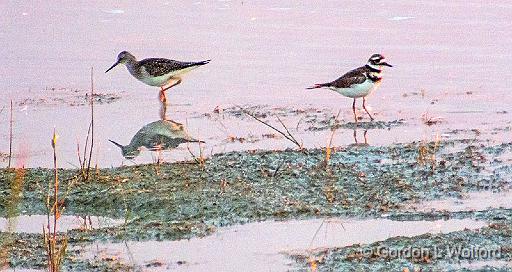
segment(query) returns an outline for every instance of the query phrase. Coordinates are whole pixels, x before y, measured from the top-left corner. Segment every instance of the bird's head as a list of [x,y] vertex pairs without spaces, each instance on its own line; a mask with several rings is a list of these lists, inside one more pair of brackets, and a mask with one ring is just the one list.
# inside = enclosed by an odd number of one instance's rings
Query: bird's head
[[133,159],[139,155],[140,154],[140,150],[136,147],[129,145],[124,146],[114,141],[109,139],[109,141],[121,149],[122,154],[124,158],[129,159]]
[[374,54],[369,58],[368,62],[368,66],[369,65],[380,70],[382,66],[394,67],[392,65],[386,62],[385,63],[385,58],[383,55],[379,54]]
[[108,69],[107,69],[105,73],[106,73],[115,67],[119,64],[124,64],[131,61],[135,61],[136,60],[134,56],[130,53],[127,51],[123,51],[119,53],[117,57],[117,61]]

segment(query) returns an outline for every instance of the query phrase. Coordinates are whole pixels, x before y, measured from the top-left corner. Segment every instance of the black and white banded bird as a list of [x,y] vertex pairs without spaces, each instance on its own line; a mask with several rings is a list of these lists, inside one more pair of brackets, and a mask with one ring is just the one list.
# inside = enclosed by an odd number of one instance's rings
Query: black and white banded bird
[[385,61],[385,57],[380,54],[373,54],[369,59],[366,65],[355,69],[348,72],[332,82],[317,84],[306,89],[313,89],[325,87],[337,92],[344,96],[353,98],[353,105],[352,105],[355,121],[357,122],[356,108],[355,104],[357,98],[363,98],[363,108],[369,116],[372,121],[374,120],[373,116],[369,112],[366,107],[366,96],[367,96],[380,85],[382,78],[382,71],[384,66],[393,67]]
[[126,51],[124,51],[118,54],[117,60],[105,73],[109,71],[119,64],[125,64],[131,75],[140,81],[148,85],[160,87],[160,98],[165,103],[166,99],[165,91],[181,83],[181,76],[190,71],[203,65],[208,64],[210,60],[195,62],[184,62],[162,58],[149,58],[137,61],[134,55]]

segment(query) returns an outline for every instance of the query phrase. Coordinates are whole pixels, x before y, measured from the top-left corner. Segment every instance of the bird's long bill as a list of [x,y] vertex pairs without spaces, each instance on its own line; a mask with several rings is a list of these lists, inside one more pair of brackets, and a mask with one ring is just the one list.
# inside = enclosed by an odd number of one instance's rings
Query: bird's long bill
[[105,71],[106,74],[108,72],[120,63],[118,60],[117,62],[113,64],[110,68]]
[[379,64],[390,67],[394,67],[392,65],[386,62],[384,62]]
[[122,145],[112,140],[108,139],[110,142],[122,149],[124,147]]

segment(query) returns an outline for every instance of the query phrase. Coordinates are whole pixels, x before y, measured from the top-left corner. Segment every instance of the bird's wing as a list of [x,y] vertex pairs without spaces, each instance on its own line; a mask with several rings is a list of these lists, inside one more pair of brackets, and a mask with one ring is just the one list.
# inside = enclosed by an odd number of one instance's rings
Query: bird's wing
[[364,82],[367,78],[363,67],[361,67],[348,72],[336,80],[330,83],[330,86],[337,88],[348,88],[355,84],[360,84]]
[[139,61],[139,66],[144,68],[147,73],[155,77],[164,75],[174,71],[178,71],[192,66],[201,65],[201,62],[181,62],[179,61],[160,58],[151,58],[147,59]]

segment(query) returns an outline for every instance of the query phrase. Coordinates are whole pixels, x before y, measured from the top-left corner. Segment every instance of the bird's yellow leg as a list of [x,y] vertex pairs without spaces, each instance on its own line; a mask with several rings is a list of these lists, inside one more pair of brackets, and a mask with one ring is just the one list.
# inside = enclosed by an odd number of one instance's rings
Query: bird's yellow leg
[[161,89],[161,90],[159,94],[159,98],[162,103],[166,103],[167,99],[166,98],[165,90],[162,86]]
[[353,113],[356,125],[358,123],[356,109],[356,98],[354,98],[353,101],[352,110],[353,108]]
[[160,116],[161,120],[165,120],[169,119],[167,117],[167,103],[163,101],[162,100],[160,111]]
[[165,91],[181,83],[182,82],[181,78],[175,78],[178,80],[172,84],[164,89],[162,86],[162,91]]
[[372,122],[373,120],[374,122],[374,118],[373,117],[367,109],[366,106],[366,99],[367,98],[363,97],[363,108],[366,112],[370,118]]

